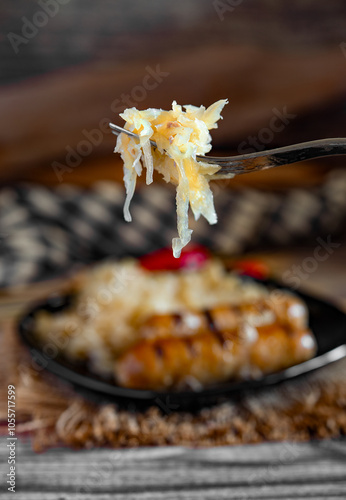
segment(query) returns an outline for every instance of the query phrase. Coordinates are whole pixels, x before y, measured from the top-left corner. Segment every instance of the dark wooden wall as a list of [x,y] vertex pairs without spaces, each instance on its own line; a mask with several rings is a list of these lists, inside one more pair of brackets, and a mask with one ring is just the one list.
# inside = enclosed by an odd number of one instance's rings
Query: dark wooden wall
[[[230,102],[224,112],[224,120],[213,134],[213,143],[220,149],[234,153],[240,152],[241,144],[267,127],[275,112],[286,110],[293,118],[262,147],[268,148],[311,139],[346,135],[346,3],[340,0],[320,1],[246,0],[178,0],[174,2],[127,0],[93,2],[89,0],[16,0],[3,0],[1,4],[0,27],[0,181],[31,180],[53,184],[57,181],[51,166],[54,161],[65,161],[68,148],[75,149],[85,138],[82,132],[99,128],[100,121],[112,120],[121,123],[118,112],[128,106],[122,95],[138,95],[132,103],[138,107],[169,107],[173,99],[183,104],[207,105],[220,98],[228,97]],[[102,163],[103,178],[115,179],[112,167],[114,138],[104,131],[101,141],[95,145],[68,181],[90,185],[96,178],[87,170],[89,161]],[[158,66],[165,75],[154,89],[141,94],[140,89],[149,67],[154,71]],[[325,168],[336,164],[334,160],[313,169],[318,178]],[[56,13],[44,14],[42,5],[56,6]],[[290,178],[300,182],[300,174],[291,168]],[[43,24],[30,33],[29,23]],[[264,173],[269,184],[275,173]]]

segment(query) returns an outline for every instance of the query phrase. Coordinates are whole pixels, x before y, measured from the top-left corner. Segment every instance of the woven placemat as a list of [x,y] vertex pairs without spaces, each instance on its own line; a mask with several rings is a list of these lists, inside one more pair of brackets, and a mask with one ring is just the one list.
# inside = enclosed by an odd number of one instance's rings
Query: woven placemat
[[1,325],[1,343],[2,363],[0,367],[1,397],[0,420],[7,421],[6,394],[8,383],[16,386],[16,401],[17,435],[30,435],[34,449],[38,452],[50,447],[61,445],[80,448],[103,447],[123,447],[165,445],[208,446],[255,443],[267,441],[301,441],[339,437],[346,434],[346,360],[340,361],[298,380],[284,383],[277,387],[246,394],[237,402],[230,401],[210,408],[206,408],[195,414],[178,412],[164,402],[142,412],[120,409],[114,404],[97,404],[84,399],[56,377],[45,372],[39,373],[34,369],[27,348],[22,345],[16,333],[14,321],[7,321]]
[[[50,276],[61,275],[74,267],[98,261],[105,258],[121,258],[125,256],[143,254],[171,245],[172,238],[177,236],[175,190],[174,186],[161,184],[141,187],[136,192],[131,204],[132,223],[125,222],[123,217],[124,187],[112,182],[101,182],[94,185],[92,189],[86,190],[64,184],[55,189],[50,189],[36,185],[22,185],[0,190],[0,289],[46,279]],[[297,244],[316,242],[316,238],[329,238],[334,242],[339,239],[346,225],[346,170],[330,172],[323,185],[312,189],[290,189],[282,193],[245,189],[238,191],[225,189],[225,181],[213,184],[215,206],[219,223],[210,226],[203,217],[196,221],[191,217],[189,223],[193,233],[192,241],[203,245],[215,253],[230,256],[239,255],[262,248],[272,249]]]

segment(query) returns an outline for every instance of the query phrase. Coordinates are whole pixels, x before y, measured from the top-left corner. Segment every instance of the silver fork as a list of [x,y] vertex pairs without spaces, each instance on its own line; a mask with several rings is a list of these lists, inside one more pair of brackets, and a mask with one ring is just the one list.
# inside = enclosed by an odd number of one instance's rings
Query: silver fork
[[[302,161],[326,156],[341,155],[346,154],[346,138],[329,138],[319,140],[301,143],[265,151],[260,151],[247,154],[227,157],[197,156],[197,160],[217,165],[221,167],[212,177],[220,178],[252,172],[290,164]],[[109,125],[115,135],[123,133],[135,138],[139,139],[138,135],[119,126],[109,123]],[[158,147],[154,141],[150,141],[153,147]]]

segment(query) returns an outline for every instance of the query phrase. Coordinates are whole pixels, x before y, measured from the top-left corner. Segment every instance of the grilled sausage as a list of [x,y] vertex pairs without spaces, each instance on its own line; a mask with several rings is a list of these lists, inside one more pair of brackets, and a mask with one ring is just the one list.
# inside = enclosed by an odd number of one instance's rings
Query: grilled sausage
[[312,332],[308,330],[288,330],[286,327],[279,324],[273,324],[257,328],[258,337],[256,341],[249,346],[249,357],[243,368],[238,375],[239,379],[245,376],[252,378],[257,378],[263,375],[276,372],[282,370],[311,358],[315,354],[316,348],[316,343]]
[[229,379],[256,377],[283,369],[308,359],[314,354],[316,348],[313,334],[306,328],[307,318],[305,306],[298,298],[284,292],[279,296],[269,297],[250,304],[219,306],[203,312],[186,311],[179,314],[155,315],[148,319],[140,329],[141,340],[121,356],[117,361],[115,370],[118,383],[126,387],[142,389],[164,390],[172,387],[176,388],[192,383],[204,386]]
[[255,302],[236,305],[227,305],[215,307],[209,310],[201,311],[195,311],[189,310],[181,312],[178,314],[170,314],[154,315],[149,318],[139,327],[141,338],[157,338],[173,336],[181,336],[190,335],[216,329],[222,331],[228,331],[237,328],[241,322],[246,321],[256,326],[274,323],[276,321],[293,329],[307,329],[307,310],[305,304],[298,298],[286,292],[279,291],[269,295],[267,298],[259,300]]
[[229,340],[222,341],[211,332],[197,333],[190,337],[168,337],[156,339],[142,340],[119,358],[116,367],[117,382],[122,386],[141,389],[163,390],[172,387],[179,387],[190,379],[202,385],[202,386],[230,378],[236,374],[242,359],[243,348],[236,342]]
[[310,331],[303,330],[292,333],[288,333],[286,329],[276,324],[256,328],[257,337],[253,342],[243,343],[236,337],[227,339],[223,342],[211,332],[202,333],[187,337],[169,337],[157,339],[142,340],[119,358],[116,367],[117,382],[124,387],[142,389],[163,390],[174,387],[180,387],[197,383],[203,386],[231,379],[255,378],[265,374],[280,370],[309,359],[315,353],[315,342]]

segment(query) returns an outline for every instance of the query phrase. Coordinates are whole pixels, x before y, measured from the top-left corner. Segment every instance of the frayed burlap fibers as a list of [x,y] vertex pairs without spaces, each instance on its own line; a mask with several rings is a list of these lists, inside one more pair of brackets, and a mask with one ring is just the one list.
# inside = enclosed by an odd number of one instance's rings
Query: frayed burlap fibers
[[84,399],[53,375],[44,372],[38,373],[33,367],[28,349],[21,344],[16,333],[14,321],[2,322],[0,336],[2,360],[0,368],[1,392],[0,420],[4,422],[3,433],[7,431],[5,424],[7,420],[7,387],[9,383],[16,387],[16,431],[18,436],[30,436],[35,451],[42,451],[50,447],[61,445],[75,448],[180,445],[197,447],[253,443],[268,441],[305,441],[313,439],[335,438],[346,434],[346,360],[340,361],[296,381],[290,381],[274,388],[267,389],[255,394],[246,394],[239,402],[231,402],[201,410],[197,415],[172,411],[168,415],[157,406],[142,412],[119,410],[115,404],[98,405]]

